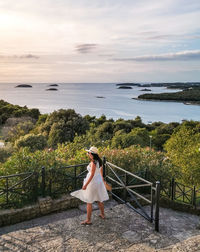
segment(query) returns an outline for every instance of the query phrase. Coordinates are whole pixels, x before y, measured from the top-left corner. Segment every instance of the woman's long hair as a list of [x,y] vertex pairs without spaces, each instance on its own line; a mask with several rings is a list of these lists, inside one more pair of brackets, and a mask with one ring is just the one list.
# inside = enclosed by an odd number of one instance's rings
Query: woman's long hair
[[101,159],[98,155],[98,154],[93,153],[91,152],[92,155],[94,160],[94,162],[95,164],[97,160],[99,163],[99,167],[101,167],[103,163]]

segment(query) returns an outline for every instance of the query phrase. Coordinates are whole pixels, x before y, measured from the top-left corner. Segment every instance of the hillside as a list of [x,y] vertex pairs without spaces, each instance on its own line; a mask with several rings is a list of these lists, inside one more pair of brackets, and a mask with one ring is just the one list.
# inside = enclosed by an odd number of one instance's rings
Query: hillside
[[147,94],[143,94],[138,96],[138,99],[149,100],[172,101],[185,102],[193,104],[200,104],[200,88],[191,88],[193,89],[189,89],[173,93],[166,93],[152,94],[154,93]]

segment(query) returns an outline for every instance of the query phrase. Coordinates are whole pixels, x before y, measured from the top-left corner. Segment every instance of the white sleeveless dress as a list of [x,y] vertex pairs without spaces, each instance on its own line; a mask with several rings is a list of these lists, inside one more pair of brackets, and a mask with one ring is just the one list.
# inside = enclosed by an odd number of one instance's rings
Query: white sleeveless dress
[[[88,203],[93,203],[94,201],[98,201],[102,202],[108,200],[109,198],[107,191],[103,182],[103,180],[100,171],[99,164],[97,161],[96,166],[95,173],[92,179],[85,190],[78,190],[71,193],[71,196],[73,196],[80,199],[82,201]],[[83,185],[85,185],[89,178],[91,174],[91,168],[90,163],[87,167],[88,172],[86,177],[84,180]]]

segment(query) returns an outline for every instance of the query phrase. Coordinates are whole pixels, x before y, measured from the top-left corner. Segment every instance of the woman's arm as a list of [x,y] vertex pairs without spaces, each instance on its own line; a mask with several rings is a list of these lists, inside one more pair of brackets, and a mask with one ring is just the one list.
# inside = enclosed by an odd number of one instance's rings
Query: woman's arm
[[85,190],[92,179],[95,173],[96,166],[93,161],[92,163],[91,161],[91,174],[88,180],[84,186],[83,185],[82,189]]

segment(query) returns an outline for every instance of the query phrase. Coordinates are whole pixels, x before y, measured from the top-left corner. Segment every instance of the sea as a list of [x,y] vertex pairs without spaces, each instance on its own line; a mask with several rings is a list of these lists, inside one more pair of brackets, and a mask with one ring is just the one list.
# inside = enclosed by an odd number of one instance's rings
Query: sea
[[120,118],[126,119],[134,119],[139,115],[144,123],[149,123],[161,121],[166,123],[173,122],[181,122],[184,120],[193,120],[200,121],[200,105],[186,105],[180,102],[152,101],[148,101],[133,99],[131,98],[137,98],[139,94],[150,93],[177,92],[181,90],[168,89],[164,87],[150,87],[151,92],[145,91],[141,91],[142,87],[134,86],[130,89],[119,89],[116,83],[58,83],[57,91],[47,91],[52,83],[31,83],[32,88],[15,88],[19,84],[7,83],[0,83],[0,98],[8,102],[16,105],[25,106],[25,105],[29,108],[38,108],[42,114],[46,113],[50,113],[56,110],[63,109],[74,109],[75,111],[83,116],[88,115],[99,117],[104,114],[108,118],[112,118],[116,120]]

